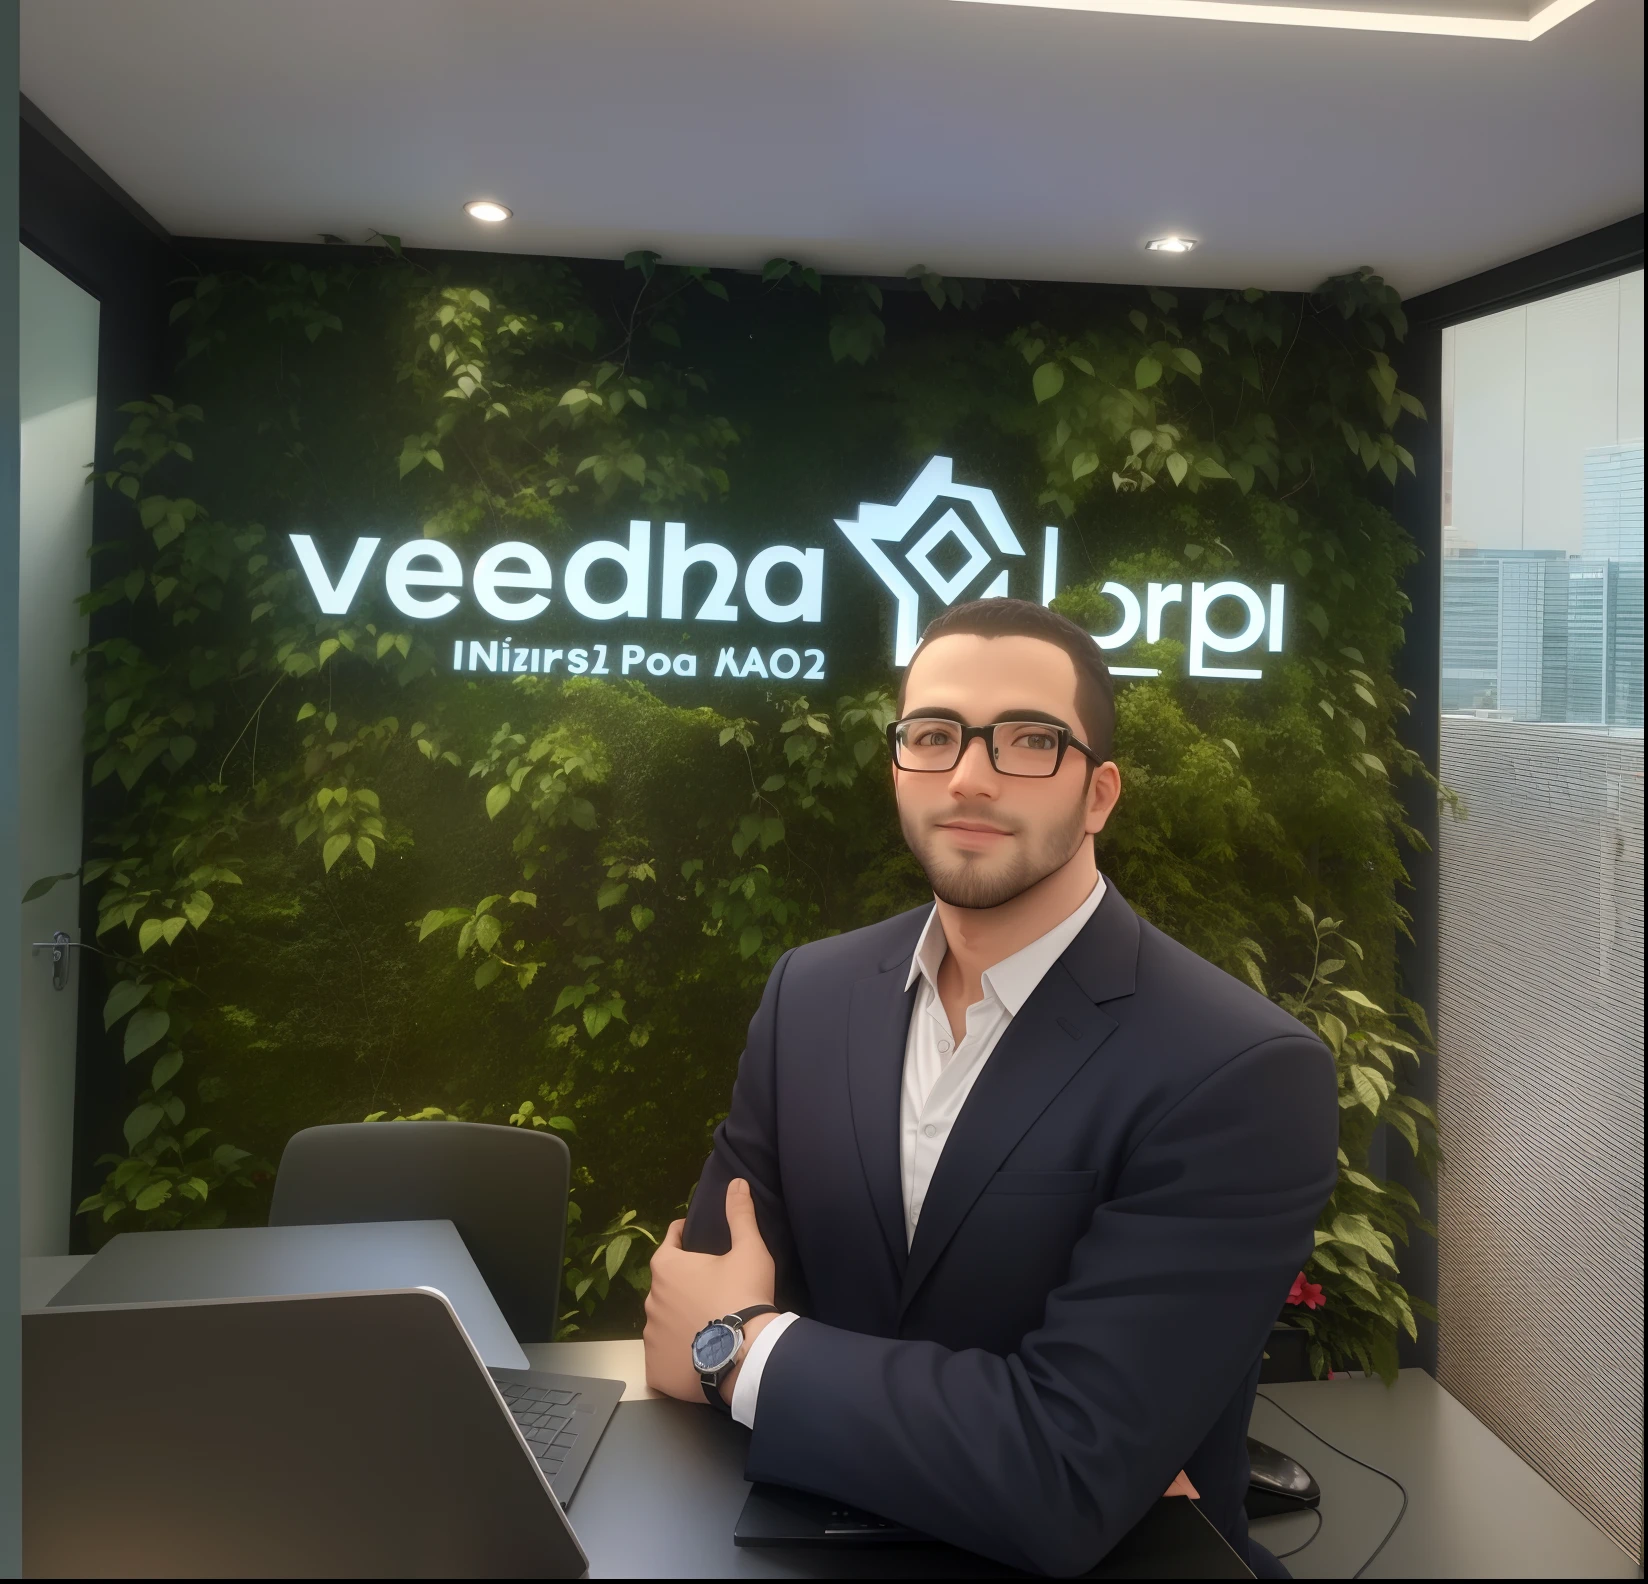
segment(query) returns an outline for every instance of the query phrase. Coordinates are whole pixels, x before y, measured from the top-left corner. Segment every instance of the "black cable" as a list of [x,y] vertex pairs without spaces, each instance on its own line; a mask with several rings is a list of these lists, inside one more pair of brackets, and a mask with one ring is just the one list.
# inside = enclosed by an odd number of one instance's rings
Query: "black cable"
[[1409,1498],[1404,1485],[1393,1476],[1334,1445],[1263,1392],[1258,1391],[1257,1395],[1300,1428],[1330,1450],[1394,1485],[1401,1495],[1401,1504],[1397,1515],[1383,1537],[1370,1555],[1351,1577],[1359,1580],[1386,1546],[1405,1516]]
[[1288,1551],[1271,1553],[1279,1561],[1296,1555],[1313,1543],[1320,1533],[1323,1521],[1320,1506],[1311,1509],[1316,1519],[1316,1525],[1311,1536],[1297,1546]]

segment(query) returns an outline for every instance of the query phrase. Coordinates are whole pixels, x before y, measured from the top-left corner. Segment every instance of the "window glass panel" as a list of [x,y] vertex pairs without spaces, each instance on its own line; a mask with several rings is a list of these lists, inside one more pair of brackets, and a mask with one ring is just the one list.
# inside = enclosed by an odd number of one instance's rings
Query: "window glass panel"
[[1439,839],[1438,1108],[1444,1161],[1439,1178],[1438,1373],[1443,1384],[1640,1561],[1643,1462],[1643,278],[1640,272],[1460,325],[1444,334],[1441,777],[1464,802],[1464,818],[1443,818]]
[[1442,706],[1445,715],[1640,730],[1643,725],[1643,450],[1642,273],[1638,272],[1457,326],[1444,334],[1444,446]]

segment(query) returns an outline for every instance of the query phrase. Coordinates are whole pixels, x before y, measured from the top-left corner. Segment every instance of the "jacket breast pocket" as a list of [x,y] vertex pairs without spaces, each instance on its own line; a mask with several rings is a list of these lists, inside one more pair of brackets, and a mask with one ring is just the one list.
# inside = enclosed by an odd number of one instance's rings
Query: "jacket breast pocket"
[[1098,1171],[1017,1171],[1007,1170],[996,1173],[983,1191],[988,1195],[1020,1195],[1055,1196],[1089,1194],[1096,1188]]

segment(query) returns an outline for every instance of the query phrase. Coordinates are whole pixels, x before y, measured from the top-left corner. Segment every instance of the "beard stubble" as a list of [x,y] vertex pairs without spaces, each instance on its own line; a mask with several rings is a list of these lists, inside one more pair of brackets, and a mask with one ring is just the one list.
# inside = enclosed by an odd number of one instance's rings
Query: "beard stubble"
[[[907,845],[921,866],[937,899],[954,907],[983,910],[1001,906],[1034,887],[1066,864],[1076,851],[1084,832],[1085,785],[1081,796],[1074,800],[1067,818],[1028,838],[1023,824],[1008,827],[1016,840],[1013,854],[1004,862],[993,862],[984,855],[945,856],[938,849],[939,836],[933,819],[918,824],[900,810],[900,823]],[[958,818],[958,811],[948,811],[942,818]]]

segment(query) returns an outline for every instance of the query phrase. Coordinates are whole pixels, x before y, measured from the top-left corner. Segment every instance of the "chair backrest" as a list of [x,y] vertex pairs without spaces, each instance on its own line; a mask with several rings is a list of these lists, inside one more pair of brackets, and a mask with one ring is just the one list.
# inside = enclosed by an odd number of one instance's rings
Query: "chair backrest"
[[302,1130],[288,1142],[278,1168],[269,1218],[271,1226],[407,1220],[451,1220],[518,1340],[525,1343],[553,1340],[562,1291],[562,1265],[570,1166],[567,1145],[552,1134],[496,1125],[445,1121],[326,1125]]

